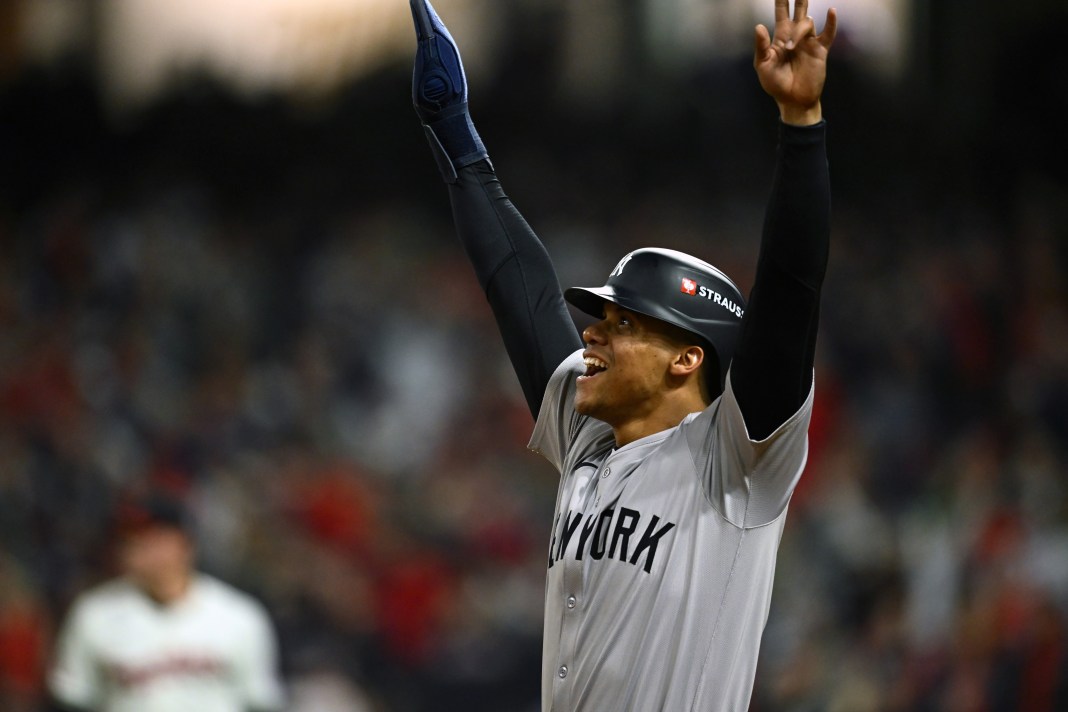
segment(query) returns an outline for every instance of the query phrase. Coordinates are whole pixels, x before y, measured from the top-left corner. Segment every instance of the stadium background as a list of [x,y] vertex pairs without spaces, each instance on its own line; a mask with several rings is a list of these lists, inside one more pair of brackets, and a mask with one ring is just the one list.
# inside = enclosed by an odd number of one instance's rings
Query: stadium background
[[[523,451],[531,423],[486,306],[452,234],[447,200],[410,105],[410,21],[405,3],[363,0],[14,0],[0,7],[0,710],[44,711],[43,674],[55,630],[72,596],[111,573],[106,521],[116,496],[147,483],[183,494],[196,510],[202,567],[260,596],[277,621],[294,710],[536,709],[544,561],[554,484],[547,464]],[[825,293],[810,466],[791,507],[754,697],[755,712],[1068,710],[1068,186],[1063,125],[1068,105],[1059,40],[1066,16],[1059,2],[839,2],[843,24],[826,91],[834,197],[832,260]],[[756,0],[439,0],[472,74],[472,112],[508,190],[550,248],[565,284],[597,282],[626,249],[659,243],[707,255],[748,289],[773,160],[776,113],[754,80],[747,51],[752,24],[771,12]]]

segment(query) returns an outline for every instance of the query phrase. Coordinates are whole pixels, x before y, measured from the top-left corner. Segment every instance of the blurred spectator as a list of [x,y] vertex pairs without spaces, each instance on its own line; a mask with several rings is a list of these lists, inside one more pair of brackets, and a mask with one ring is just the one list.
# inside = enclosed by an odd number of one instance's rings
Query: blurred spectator
[[240,712],[283,710],[283,691],[276,671],[277,657],[276,639],[267,615],[253,599],[222,582],[194,570],[194,553],[188,518],[175,498],[156,495],[121,504],[115,523],[122,577],[105,583],[77,597],[60,633],[54,666],[49,679],[52,694],[60,704],[79,710],[166,712],[196,709]]

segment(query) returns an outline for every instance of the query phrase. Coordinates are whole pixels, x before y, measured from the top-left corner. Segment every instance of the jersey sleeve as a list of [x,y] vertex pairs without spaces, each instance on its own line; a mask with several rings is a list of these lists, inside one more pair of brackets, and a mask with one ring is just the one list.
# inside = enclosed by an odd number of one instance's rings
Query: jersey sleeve
[[56,701],[66,706],[82,709],[92,709],[96,707],[103,691],[99,665],[94,657],[91,643],[89,614],[83,602],[79,601],[73,607],[60,631],[55,652],[55,659],[48,676],[49,691]]
[[284,694],[278,675],[278,647],[274,630],[266,611],[253,600],[249,599],[246,638],[241,658],[238,662],[237,683],[247,709],[259,712],[271,712],[282,710],[284,706]]
[[611,445],[613,438],[611,428],[603,422],[578,414],[574,408],[574,400],[577,376],[585,371],[582,359],[582,351],[578,350],[566,358],[551,376],[547,385],[528,448],[542,455],[561,473],[569,469],[569,464]]
[[721,398],[695,418],[687,430],[688,443],[706,494],[710,502],[722,516],[736,526],[743,528],[763,526],[777,519],[785,510],[807,461],[808,445],[807,432],[811,416],[814,393],[814,378],[810,386],[808,395],[799,408],[767,437],[755,441],[749,434],[728,373],[726,387]]

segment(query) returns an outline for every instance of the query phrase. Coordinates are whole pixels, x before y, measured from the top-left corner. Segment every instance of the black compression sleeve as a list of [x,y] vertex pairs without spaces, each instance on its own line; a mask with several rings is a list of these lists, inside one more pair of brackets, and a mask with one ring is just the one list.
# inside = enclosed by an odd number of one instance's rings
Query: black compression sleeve
[[482,161],[460,170],[457,181],[448,187],[457,232],[493,311],[508,354],[532,414],[536,419],[549,378],[566,356],[582,346],[578,332],[567,310],[557,276],[545,248],[505,193],[489,161]]
[[818,322],[820,293],[828,261],[830,225],[830,189],[825,140],[827,126],[824,122],[807,128],[781,124],[777,170],[765,218],[760,257],[731,370],[731,382],[751,438],[759,440],[768,436],[798,410],[806,398],[811,385]]

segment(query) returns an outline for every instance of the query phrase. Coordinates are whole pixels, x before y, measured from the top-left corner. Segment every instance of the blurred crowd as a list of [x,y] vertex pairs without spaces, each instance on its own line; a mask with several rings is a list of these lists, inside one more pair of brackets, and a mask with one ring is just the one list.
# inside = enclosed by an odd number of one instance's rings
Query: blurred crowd
[[[277,625],[292,711],[537,710],[544,569],[555,484],[551,467],[524,449],[532,423],[485,302],[452,234],[445,194],[406,100],[405,71],[394,70],[326,116],[296,116],[279,104],[249,106],[197,87],[132,127],[110,129],[79,82],[29,83],[6,92],[5,133],[25,131],[2,175],[0,236],[0,710],[46,711],[44,677],[57,625],[75,595],[114,572],[108,524],[117,499],[134,490],[159,489],[182,496],[195,513],[200,566],[262,599]],[[1036,712],[1068,709],[1068,279],[1066,186],[1039,171],[1003,175],[996,199],[940,183],[948,174],[880,174],[892,161],[865,167],[849,142],[861,134],[842,102],[830,140],[835,203],[831,266],[824,295],[810,461],[791,506],[752,705],[754,712]],[[617,124],[569,124],[566,139],[552,141],[530,122],[509,133],[524,99],[474,111],[503,181],[546,242],[565,283],[598,283],[626,249],[652,243],[704,254],[749,288],[773,157],[774,109],[742,92],[736,117],[701,102]]]

